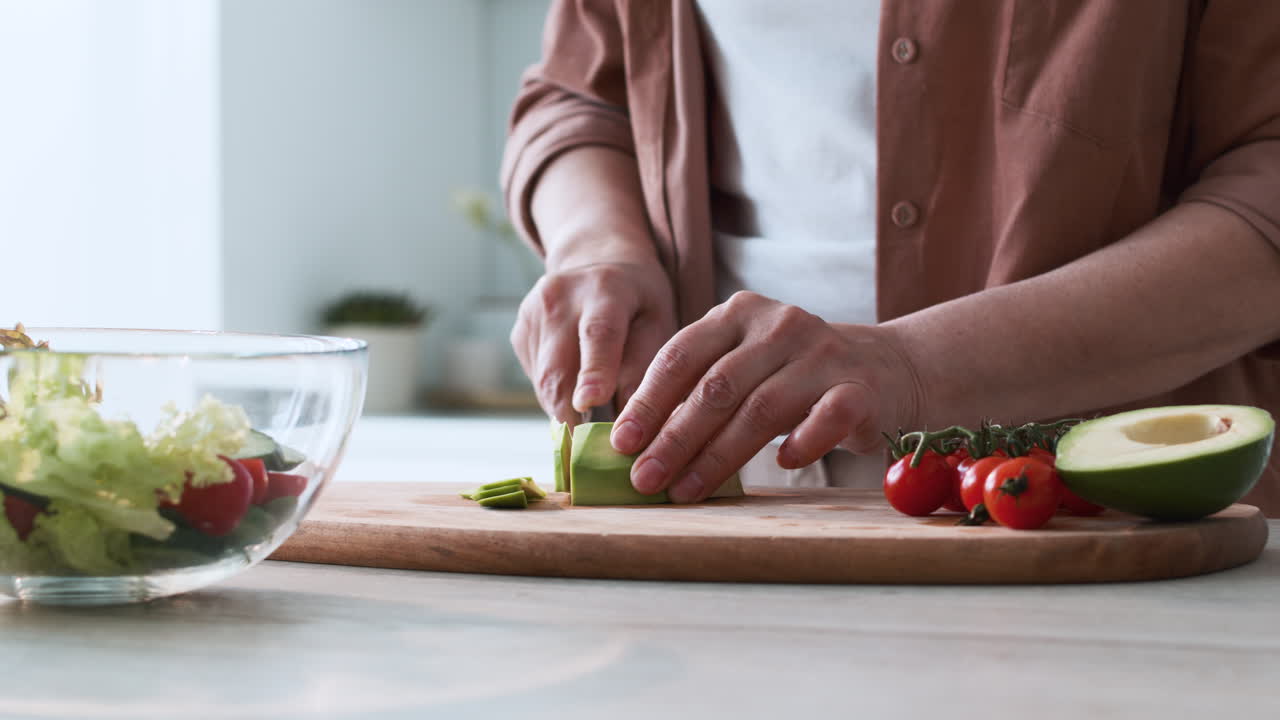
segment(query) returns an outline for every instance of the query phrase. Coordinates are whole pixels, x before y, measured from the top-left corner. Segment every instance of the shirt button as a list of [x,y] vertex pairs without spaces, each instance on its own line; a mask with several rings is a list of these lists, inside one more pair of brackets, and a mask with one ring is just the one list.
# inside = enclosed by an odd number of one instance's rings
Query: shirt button
[[908,228],[916,224],[919,218],[919,212],[917,207],[909,202],[903,201],[895,204],[891,210],[891,218],[894,224],[900,228]]
[[900,64],[908,64],[914,62],[918,54],[918,48],[916,43],[912,40],[908,38],[899,38],[893,42],[891,54],[894,60]]

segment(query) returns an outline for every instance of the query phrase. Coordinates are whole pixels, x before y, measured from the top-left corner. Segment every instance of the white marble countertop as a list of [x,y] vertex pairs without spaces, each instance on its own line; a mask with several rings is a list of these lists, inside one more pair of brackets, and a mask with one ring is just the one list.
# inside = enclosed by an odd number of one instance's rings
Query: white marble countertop
[[[801,586],[566,580],[394,571],[268,562],[210,589],[141,606],[60,610],[0,601],[0,718],[286,718],[297,717],[592,718],[1131,718],[1280,717],[1280,521],[1271,521],[1271,540],[1261,559],[1242,568],[1202,577],[1152,583],[1031,587]],[[422,422],[403,419],[354,438],[348,477],[404,470],[467,436],[431,440],[409,453],[393,429],[415,435]],[[476,420],[471,429],[546,428],[543,420]],[[491,462],[528,462],[545,447],[540,439]],[[454,455],[419,467],[429,475],[437,470]]]

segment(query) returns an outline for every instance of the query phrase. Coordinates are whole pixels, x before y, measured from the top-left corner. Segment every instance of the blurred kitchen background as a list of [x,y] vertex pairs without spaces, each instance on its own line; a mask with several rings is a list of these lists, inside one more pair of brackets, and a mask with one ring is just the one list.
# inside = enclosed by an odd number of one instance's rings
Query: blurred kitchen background
[[[425,311],[424,331],[410,337],[410,398],[385,413],[431,413],[433,408],[528,412],[535,405],[506,342],[517,302],[536,278],[537,263],[502,232],[497,180],[506,118],[522,69],[537,58],[547,0],[0,0],[0,239],[5,249],[5,274],[0,286],[0,321],[6,324],[213,329],[293,333],[326,332],[325,311],[352,293],[392,294]],[[486,197],[494,200],[488,229],[472,221]],[[362,319],[335,315],[334,324]]]

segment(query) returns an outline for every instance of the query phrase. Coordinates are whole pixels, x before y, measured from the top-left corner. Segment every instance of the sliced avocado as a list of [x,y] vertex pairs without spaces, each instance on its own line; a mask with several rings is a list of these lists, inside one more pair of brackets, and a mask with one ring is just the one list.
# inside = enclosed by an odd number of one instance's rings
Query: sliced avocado
[[1259,408],[1230,405],[1199,405],[1149,408],[1121,413],[1084,422],[1070,429],[1058,442],[1056,466],[1065,484],[1082,499],[1114,509],[1162,520],[1190,520],[1213,514],[1231,505],[1252,489],[1264,470],[1273,443],[1275,424],[1269,413]]
[[242,447],[233,457],[237,459],[258,459],[262,460],[266,469],[273,472],[286,472],[292,470],[305,461],[305,456],[297,450],[281,444],[265,433],[251,428]]
[[234,455],[234,459],[261,459],[268,469],[272,469],[273,462],[277,461],[280,449],[275,440],[268,435],[258,430],[250,429],[244,443],[239,451]]
[[[610,440],[613,422],[585,423],[574,428],[570,464],[570,478],[571,500],[573,505],[623,505],[652,504],[670,502],[666,491],[648,496],[635,490],[631,483],[630,472],[636,456],[622,454],[613,449]],[[739,475],[736,473],[710,497],[738,497],[744,494]]]
[[525,494],[527,500],[531,502],[541,500],[546,497],[546,492],[539,487],[529,476],[520,478],[513,478],[484,484],[469,492],[459,493],[462,498],[478,501],[507,494],[511,492],[519,491]]
[[273,459],[274,463],[264,461],[268,470],[275,472],[287,472],[292,470],[303,463],[306,459],[305,455],[293,448],[282,444],[278,444],[278,451]]
[[572,444],[572,430],[565,422],[557,423],[552,420],[552,427],[554,488],[556,492],[570,492],[569,466]]
[[481,506],[495,508],[525,508],[529,505],[527,496],[523,490],[517,489],[506,493],[489,497],[479,498],[478,501]]

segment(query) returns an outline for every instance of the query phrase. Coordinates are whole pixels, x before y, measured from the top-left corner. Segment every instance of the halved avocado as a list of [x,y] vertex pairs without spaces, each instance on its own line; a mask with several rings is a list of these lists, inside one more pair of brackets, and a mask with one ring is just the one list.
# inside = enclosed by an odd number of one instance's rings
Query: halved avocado
[[[647,496],[635,490],[630,479],[630,472],[636,456],[622,454],[613,449],[610,440],[613,422],[579,424],[572,431],[572,448],[569,461],[569,485],[572,505],[632,505],[665,503],[670,501],[666,491]],[[744,494],[739,475],[735,473],[710,497],[738,497]]]
[[1065,484],[1081,498],[1107,507],[1162,520],[1190,520],[1206,516],[1228,507],[1250,491],[1264,470],[1273,442],[1275,423],[1270,414],[1259,408],[1229,405],[1162,406],[1125,412],[1081,423],[1067,431],[1057,446],[1056,466]]

